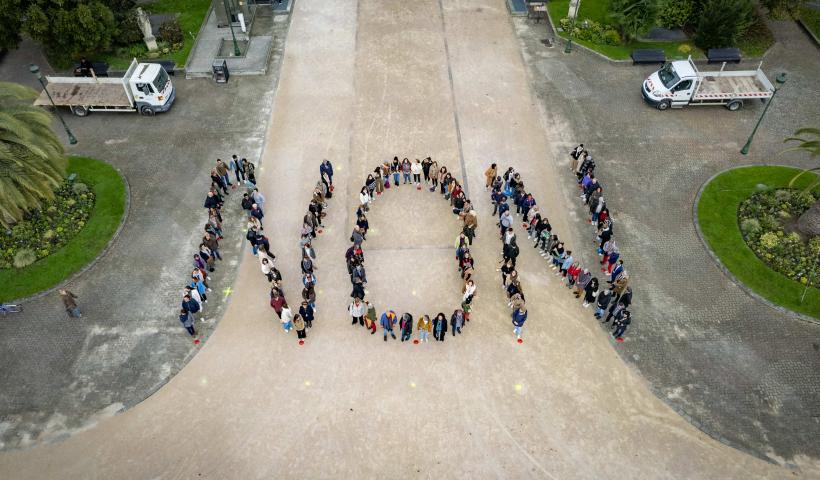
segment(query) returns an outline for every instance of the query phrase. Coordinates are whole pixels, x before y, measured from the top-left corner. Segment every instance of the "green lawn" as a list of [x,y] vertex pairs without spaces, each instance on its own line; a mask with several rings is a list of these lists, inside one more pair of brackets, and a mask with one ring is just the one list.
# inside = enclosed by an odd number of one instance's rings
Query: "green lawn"
[[[810,288],[801,304],[800,298],[804,290],[804,286],[770,269],[747,246],[742,237],[737,221],[737,210],[740,203],[758,190],[757,185],[763,184],[771,188],[786,186],[799,170],[785,167],[754,166],[729,170],[716,177],[705,187],[698,206],[698,221],[706,241],[724,265],[739,280],[758,294],[774,303],[790,309],[820,319],[820,289]],[[809,175],[804,175],[798,183],[805,187],[810,181]]]
[[816,37],[820,38],[820,11],[815,10],[811,9],[804,5],[799,11],[799,15],[800,19],[807,28],[813,32]]
[[[179,13],[178,18],[185,38],[183,47],[181,50],[160,56],[160,59],[174,60],[178,68],[184,67],[202,23],[211,3],[209,0],[158,0],[142,7],[146,11],[152,13]],[[124,70],[128,68],[132,59],[131,55],[117,55],[114,51],[104,54],[98,55],[94,58],[108,63],[113,70]]]
[[93,190],[96,196],[95,205],[86,225],[65,247],[25,268],[0,270],[0,301],[7,301],[24,297],[54,286],[79,270],[94,259],[105,247],[117,229],[124,213],[126,191],[123,179],[113,167],[101,161],[83,157],[73,157],[69,158],[68,174],[77,173],[77,181],[85,183]]
[[[632,51],[636,49],[663,49],[668,60],[686,59],[689,54],[684,54],[678,51],[678,47],[685,43],[692,47],[691,54],[693,58],[705,58],[704,52],[693,45],[692,41],[682,42],[650,42],[632,41],[628,44],[615,46],[595,44],[589,41],[573,39],[573,43],[577,43],[596,51],[614,60],[628,60]],[[579,8],[578,21],[589,19],[604,24],[611,24],[607,14],[611,0],[583,0]],[[745,57],[760,57],[773,43],[770,32],[760,32],[755,28],[753,34],[749,36],[740,47]],[[548,9],[555,26],[559,27],[559,21],[568,16],[569,0],[553,0],[548,3]],[[561,32],[556,33],[564,38],[568,38],[568,34]]]

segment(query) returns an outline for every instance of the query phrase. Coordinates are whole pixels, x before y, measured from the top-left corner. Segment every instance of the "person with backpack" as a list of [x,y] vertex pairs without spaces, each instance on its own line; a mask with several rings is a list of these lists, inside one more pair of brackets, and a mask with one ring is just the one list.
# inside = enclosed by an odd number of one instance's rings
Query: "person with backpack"
[[371,331],[371,335],[375,334],[377,330],[377,313],[375,307],[368,301],[364,301],[367,308],[365,317],[366,327],[368,329]]
[[384,332],[384,340],[386,343],[388,332],[392,338],[396,339],[393,329],[394,326],[397,322],[397,317],[395,312],[391,310],[385,312],[381,315],[380,322]]
[[195,322],[196,319],[195,314],[201,310],[200,304],[189,295],[185,295],[183,298],[181,308],[190,314],[191,319]]

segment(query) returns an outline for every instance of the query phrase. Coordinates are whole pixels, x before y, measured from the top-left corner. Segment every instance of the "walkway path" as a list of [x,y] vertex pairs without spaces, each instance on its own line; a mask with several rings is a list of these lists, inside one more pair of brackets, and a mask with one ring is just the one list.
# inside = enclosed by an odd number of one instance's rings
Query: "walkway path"
[[[549,153],[541,118],[533,101],[515,33],[502,0],[443,1],[359,0],[296,2],[281,80],[276,96],[271,131],[263,162],[262,184],[268,192],[270,216],[281,233],[275,245],[291,299],[295,296],[297,226],[323,156],[334,160],[339,171],[326,234],[316,242],[320,263],[319,317],[304,348],[278,328],[266,301],[266,287],[254,259],[246,252],[226,316],[200,354],[168,385],[131,410],[61,443],[0,455],[0,475],[18,478],[189,478],[201,475],[215,478],[324,477],[373,478],[389,471],[392,477],[637,478],[784,478],[792,474],[711,440],[654,397],[641,379],[619,360],[608,341],[532,266],[537,257],[529,250],[522,259],[525,282],[533,296],[524,345],[515,344],[493,266],[498,247],[481,187],[481,172],[490,159],[513,158],[532,181],[539,197],[559,211],[557,175],[534,176]],[[349,325],[345,312],[348,284],[341,260],[357,189],[368,166],[394,153],[429,153],[452,168],[463,160],[482,224],[476,246],[479,290],[474,320],[463,337],[440,344],[413,346],[382,342]],[[402,276],[408,285],[440,266],[410,262],[399,252],[391,275]],[[452,216],[434,214],[422,228],[451,228]],[[381,271],[369,277],[374,284],[387,280]],[[555,225],[563,229],[569,220],[555,217]],[[439,308],[420,300],[417,308]]]

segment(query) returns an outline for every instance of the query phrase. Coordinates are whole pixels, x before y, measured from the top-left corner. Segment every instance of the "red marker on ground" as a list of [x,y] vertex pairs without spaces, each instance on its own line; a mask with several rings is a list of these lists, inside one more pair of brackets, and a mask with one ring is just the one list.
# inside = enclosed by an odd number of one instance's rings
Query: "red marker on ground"
[[198,345],[202,342],[198,339],[197,339],[192,342],[196,345]]
[[623,343],[624,341],[625,340],[621,337],[619,337],[614,340],[619,343]]
[[304,345],[305,341],[304,343],[304,340],[299,340],[299,342],[298,342],[300,346]]
[[523,343],[523,339],[519,339],[521,338],[517,339],[517,343],[521,344]]
[[419,344],[419,340],[418,339],[414,339],[413,342],[415,344]]

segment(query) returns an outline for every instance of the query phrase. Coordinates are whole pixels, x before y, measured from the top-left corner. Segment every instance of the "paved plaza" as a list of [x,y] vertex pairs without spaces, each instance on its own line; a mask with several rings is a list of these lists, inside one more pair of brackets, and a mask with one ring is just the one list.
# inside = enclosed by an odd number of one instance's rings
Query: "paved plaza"
[[[774,157],[784,137],[800,126],[817,123],[818,53],[792,24],[777,25],[778,44],[765,60],[767,75],[787,68],[790,76],[747,158],[736,155],[762,108],[756,104],[735,114],[720,108],[657,112],[642,104],[638,89],[651,68],[614,65],[581,51],[567,55],[543,45],[547,27],[509,16],[504,0],[298,0],[285,39],[277,37],[270,73],[217,86],[206,80],[176,80],[177,102],[169,113],[152,118],[98,114],[69,121],[82,142],[69,150],[109,161],[122,171],[131,188],[131,210],[123,233],[99,263],[71,283],[86,313],[81,321],[67,321],[54,294],[31,301],[23,314],[0,323],[2,478],[553,478],[817,478],[820,472],[819,326],[783,315],[746,295],[717,268],[694,233],[692,204],[699,187],[716,172],[739,163],[805,164],[795,156]],[[477,294],[472,319],[462,336],[424,345],[403,345],[351,326],[346,310],[351,289],[343,260],[363,179],[374,167],[394,155],[421,158],[429,155],[463,179],[480,217],[475,246]],[[550,274],[542,258],[523,241],[519,267],[530,310],[522,344],[515,343],[497,268],[501,245],[482,180],[485,167],[515,165],[562,237],[589,263],[597,261],[567,164],[569,149],[580,141],[594,153],[635,291],[634,321],[624,344],[617,344]],[[268,303],[268,285],[243,239],[234,194],[219,276],[220,303],[207,307],[211,323],[202,346],[195,348],[173,314],[202,218],[202,201],[212,160],[235,152],[260,162],[259,185],[268,198],[265,222],[289,300],[300,298],[298,244],[301,221],[323,157],[334,161],[336,186],[323,233],[316,241],[318,314],[304,347],[282,331]],[[372,228],[365,246],[369,296],[379,309],[431,313],[456,309],[461,287],[450,250],[460,225],[438,194],[402,187],[377,198],[368,217]],[[11,52],[0,66],[0,78],[25,80],[9,62],[25,64],[36,52]]]

